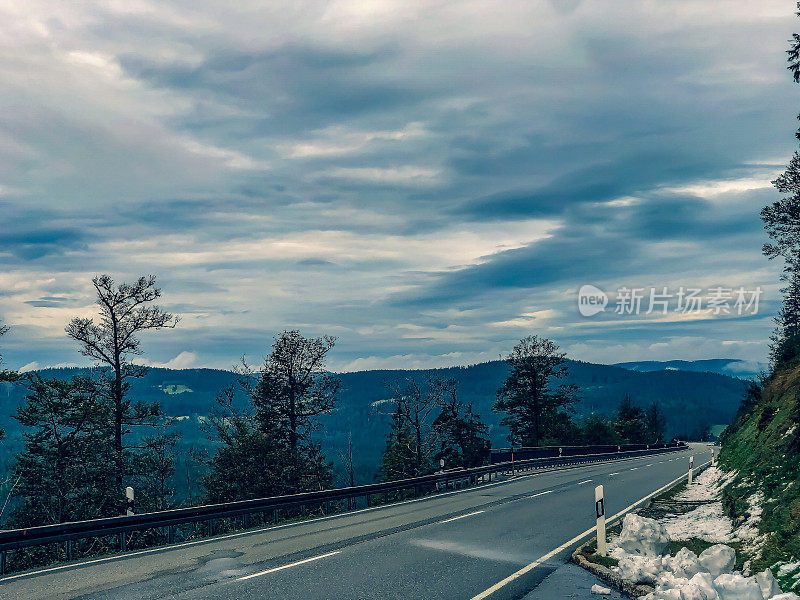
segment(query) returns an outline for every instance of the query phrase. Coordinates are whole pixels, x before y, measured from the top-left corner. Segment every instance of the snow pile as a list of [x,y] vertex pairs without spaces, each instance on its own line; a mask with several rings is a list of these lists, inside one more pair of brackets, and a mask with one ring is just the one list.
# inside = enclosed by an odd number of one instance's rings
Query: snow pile
[[696,554],[687,548],[683,548],[673,557],[668,556],[663,559],[664,568],[679,577],[690,579],[695,575],[701,572],[703,568]]
[[727,545],[718,544],[707,549],[700,554],[698,560],[704,571],[709,572],[712,576],[716,577],[722,574],[732,573],[735,562],[735,551]]
[[669,547],[669,538],[663,527],[655,520],[643,517],[634,513],[629,513],[624,517],[622,531],[616,541],[615,546],[630,555],[652,556],[660,556],[666,553]]
[[[800,600],[794,593],[782,593],[771,571],[767,570],[752,577],[746,577],[742,573],[733,571],[735,553],[729,546],[717,545],[706,550],[698,557],[688,549],[682,549],[683,556],[681,560],[675,561],[677,557],[664,557],[661,562],[666,569],[655,577],[655,591],[645,596],[640,600]],[[690,565],[691,569],[675,569],[676,565]],[[698,563],[702,570],[693,574],[691,572]]]
[[687,548],[683,548],[674,556],[668,555],[669,541],[666,529],[657,521],[630,513],[624,519],[621,533],[611,544],[610,555],[618,560],[617,572],[622,578],[637,583],[650,583],[656,589],[641,600],[800,600],[794,593],[782,594],[771,571],[767,570],[754,576],[746,576],[734,570],[736,558],[735,551],[729,546],[717,544],[706,549],[698,556]]
[[610,595],[612,589],[601,586],[597,584],[594,584],[591,589],[591,594],[604,595]]

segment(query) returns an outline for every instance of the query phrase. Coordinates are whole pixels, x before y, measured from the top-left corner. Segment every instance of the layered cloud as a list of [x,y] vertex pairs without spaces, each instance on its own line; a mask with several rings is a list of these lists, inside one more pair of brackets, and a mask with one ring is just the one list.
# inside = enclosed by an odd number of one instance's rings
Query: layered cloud
[[[144,273],[158,274],[167,308],[183,316],[180,328],[146,337],[147,361],[176,366],[228,366],[244,353],[257,360],[267,352],[273,335],[284,328],[338,335],[335,368],[443,365],[494,359],[522,336],[534,332],[557,339],[577,359],[612,361],[729,356],[762,361],[776,308],[779,266],[762,259],[759,208],[776,197],[769,184],[794,149],[795,89],[784,67],[784,45],[795,26],[791,3],[687,0],[627,3],[585,0],[496,4],[486,1],[237,3],[235,8],[203,2],[33,2],[0,2],[0,78],[0,317],[15,328],[3,339],[5,361],[13,367],[82,361],[62,332],[70,316],[94,314],[90,278],[104,271],[123,281]],[[763,287],[762,308],[757,316],[691,319],[580,317],[576,290],[587,282],[611,291],[621,286]]]

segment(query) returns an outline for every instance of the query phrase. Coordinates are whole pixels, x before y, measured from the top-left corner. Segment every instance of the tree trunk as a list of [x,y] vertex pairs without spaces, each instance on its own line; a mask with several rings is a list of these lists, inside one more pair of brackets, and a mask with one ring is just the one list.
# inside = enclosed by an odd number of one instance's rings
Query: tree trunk
[[[123,498],[124,468],[122,434],[123,406],[122,372],[122,366],[118,359],[114,366],[115,375],[113,395],[114,395],[115,428],[114,432],[115,466],[115,474],[116,488],[114,492],[119,495],[119,498]],[[125,514],[125,503],[123,499],[122,503],[122,514]]]

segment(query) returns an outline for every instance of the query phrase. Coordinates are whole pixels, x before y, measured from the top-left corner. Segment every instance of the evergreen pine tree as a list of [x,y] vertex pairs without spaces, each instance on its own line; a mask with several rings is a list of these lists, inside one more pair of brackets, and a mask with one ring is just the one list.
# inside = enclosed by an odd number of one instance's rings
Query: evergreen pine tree
[[647,443],[647,438],[646,415],[644,410],[640,407],[634,405],[629,394],[626,394],[620,403],[617,412],[615,424],[615,428],[619,437],[623,443],[632,444],[640,444]]
[[110,425],[111,406],[98,383],[82,376],[69,380],[47,379],[35,374],[28,378],[28,392],[25,402],[13,417],[25,427],[23,451],[16,457],[14,469],[16,506],[10,517],[10,525],[17,528],[97,518],[115,514],[119,499],[119,492],[115,485],[113,431]]
[[575,401],[576,386],[564,383],[554,386],[557,381],[566,377],[568,373],[565,355],[553,341],[535,336],[529,336],[520,341],[506,360],[511,367],[511,372],[498,391],[494,410],[508,413],[502,422],[510,428],[512,442],[528,446],[539,446],[545,439],[559,439],[565,436],[564,431],[571,430],[566,436],[578,435],[577,430],[568,426],[569,416],[566,411],[571,409]]

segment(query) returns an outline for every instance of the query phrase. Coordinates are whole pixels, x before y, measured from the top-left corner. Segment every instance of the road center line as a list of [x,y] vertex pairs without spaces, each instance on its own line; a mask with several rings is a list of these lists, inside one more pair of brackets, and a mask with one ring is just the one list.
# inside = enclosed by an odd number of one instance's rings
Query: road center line
[[612,476],[619,475],[619,473],[617,472],[613,473],[611,473],[607,476]]
[[632,471],[634,471],[638,469],[638,467],[635,467],[630,469]]
[[593,481],[590,479],[578,483],[575,485],[582,485],[588,483]]
[[272,573],[318,560],[332,556],[340,553],[340,551],[336,551],[306,559],[278,567],[244,576],[237,579],[237,581],[242,581]]
[[[483,600],[498,590],[504,587],[542,564],[579,541],[596,531],[596,526],[585,531],[531,563],[519,570],[470,599],[471,600]],[[606,523],[610,523],[618,518],[649,499],[657,495],[671,486],[684,479],[686,475],[681,476],[655,491],[651,493],[617,513],[608,519]]]
[[529,498],[534,498],[545,495],[545,494],[549,494],[553,492],[553,490],[550,490],[541,492],[531,495],[527,496]]
[[480,510],[474,512],[463,515],[458,516],[440,521],[435,524],[442,524],[468,517],[486,512],[484,510]]

